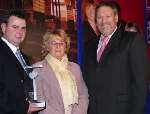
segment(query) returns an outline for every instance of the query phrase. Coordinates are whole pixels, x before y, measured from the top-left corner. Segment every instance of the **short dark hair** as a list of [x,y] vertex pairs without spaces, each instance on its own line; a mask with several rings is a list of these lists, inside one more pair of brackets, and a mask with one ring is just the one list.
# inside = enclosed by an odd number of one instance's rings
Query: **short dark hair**
[[22,19],[26,19],[25,13],[24,10],[18,9],[13,9],[11,10],[5,15],[3,19],[3,23],[8,23],[8,21],[11,16],[15,16],[21,18]]

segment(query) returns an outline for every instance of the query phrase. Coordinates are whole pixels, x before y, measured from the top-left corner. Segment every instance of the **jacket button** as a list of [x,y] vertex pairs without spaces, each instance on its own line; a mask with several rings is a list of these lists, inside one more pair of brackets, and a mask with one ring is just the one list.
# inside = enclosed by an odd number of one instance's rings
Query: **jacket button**
[[23,83],[23,80],[21,80],[21,83]]

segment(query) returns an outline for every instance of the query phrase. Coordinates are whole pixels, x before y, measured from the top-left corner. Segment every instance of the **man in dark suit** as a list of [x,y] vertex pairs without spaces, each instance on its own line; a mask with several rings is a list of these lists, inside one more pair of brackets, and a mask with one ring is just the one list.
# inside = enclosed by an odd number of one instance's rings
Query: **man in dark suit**
[[[109,2],[103,2],[98,4],[96,8],[96,23],[98,28],[101,33],[100,38],[94,39],[90,44],[85,57],[85,61],[83,73],[84,73],[84,78],[88,88],[90,97],[89,102],[88,114],[144,114],[145,110],[146,101],[147,87],[147,82],[146,82],[149,69],[148,68],[149,64],[148,63],[148,59],[146,51],[146,46],[143,39],[138,33],[126,32],[121,26],[117,26],[118,20],[118,13],[117,9],[113,3]],[[103,47],[105,44],[105,48]],[[99,57],[96,56],[99,55]],[[99,54],[100,51],[100,56]]]
[[[26,92],[28,89],[26,88],[33,88],[30,86],[28,86],[32,83],[28,76],[27,76],[23,67],[20,63],[17,57],[16,53],[19,48],[20,43],[24,40],[26,32],[26,24],[25,15],[23,11],[16,10],[12,10],[5,18],[3,23],[2,21],[1,27],[3,35],[0,39],[0,114],[30,114],[41,109],[37,108],[35,104],[31,103],[27,100],[28,96]],[[23,57],[25,60],[27,62],[24,55],[23,56]]]

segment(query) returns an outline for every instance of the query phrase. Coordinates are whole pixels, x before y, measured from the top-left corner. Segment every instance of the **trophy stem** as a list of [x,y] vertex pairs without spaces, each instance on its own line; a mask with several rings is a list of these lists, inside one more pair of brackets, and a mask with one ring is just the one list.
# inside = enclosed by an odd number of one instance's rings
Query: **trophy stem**
[[45,102],[43,95],[42,97],[42,93],[40,93],[40,85],[39,87],[37,80],[38,82],[37,76],[38,78],[38,72],[35,70],[34,69],[38,68],[42,68],[41,64],[40,66],[27,66],[26,69],[28,72],[27,73],[29,77],[32,81],[33,90],[32,91],[28,91],[28,95],[29,99],[30,102],[36,104],[36,107],[39,107],[43,109],[46,107],[46,100]]
[[36,99],[37,101],[37,93],[36,89],[37,91],[36,86],[35,79],[33,79],[33,91],[34,95],[33,93],[34,97],[33,95],[35,101]]

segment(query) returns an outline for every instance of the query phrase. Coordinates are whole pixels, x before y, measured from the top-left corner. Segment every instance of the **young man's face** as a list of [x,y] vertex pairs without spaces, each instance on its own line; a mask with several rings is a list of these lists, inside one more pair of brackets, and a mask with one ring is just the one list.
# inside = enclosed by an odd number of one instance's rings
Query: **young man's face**
[[2,26],[3,37],[9,42],[17,47],[18,47],[20,43],[24,40],[26,33],[26,23],[25,19],[21,19],[21,18],[15,16],[11,16],[9,19],[7,25],[6,23],[2,23],[1,28]]

